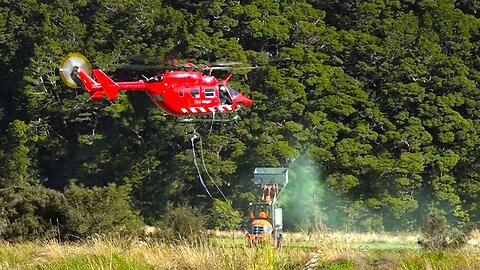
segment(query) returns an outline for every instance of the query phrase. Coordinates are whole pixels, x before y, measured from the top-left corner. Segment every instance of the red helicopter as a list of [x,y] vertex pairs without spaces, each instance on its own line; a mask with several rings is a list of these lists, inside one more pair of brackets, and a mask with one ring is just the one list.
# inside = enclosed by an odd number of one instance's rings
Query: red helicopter
[[[89,60],[79,53],[69,53],[62,61],[59,69],[62,80],[71,88],[77,88],[83,85],[93,101],[101,101],[104,96],[109,100],[117,100],[119,91],[145,91],[155,104],[168,114],[174,116],[197,116],[236,111],[243,106],[247,107],[252,105],[253,101],[231,87],[228,82],[233,75],[229,75],[225,80],[220,80],[211,75],[205,75],[200,71],[182,70],[168,71],[150,78],[145,78],[144,80],[115,82],[100,69],[92,69]],[[184,67],[194,69],[207,69],[212,70],[216,68],[204,66],[200,68],[188,62]],[[96,79],[92,78],[92,71]]]

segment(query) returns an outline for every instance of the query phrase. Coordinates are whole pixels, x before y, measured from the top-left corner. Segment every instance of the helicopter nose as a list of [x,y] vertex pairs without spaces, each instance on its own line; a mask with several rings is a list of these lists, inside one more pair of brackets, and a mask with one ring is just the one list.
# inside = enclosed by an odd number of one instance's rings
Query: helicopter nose
[[245,96],[243,101],[244,102],[242,102],[245,107],[248,107],[252,105],[253,103],[254,102],[250,99],[246,97]]

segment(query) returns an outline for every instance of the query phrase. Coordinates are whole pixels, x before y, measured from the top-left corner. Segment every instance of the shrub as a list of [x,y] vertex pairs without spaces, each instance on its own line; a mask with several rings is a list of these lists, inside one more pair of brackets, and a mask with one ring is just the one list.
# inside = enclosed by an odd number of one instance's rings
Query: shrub
[[421,229],[422,237],[418,242],[422,248],[430,250],[436,250],[455,249],[463,247],[468,241],[471,231],[468,226],[461,229],[456,228],[452,228],[448,225],[447,220],[445,217],[437,213],[430,213],[424,221]]
[[39,185],[35,186],[26,185],[21,187],[12,187],[0,189],[0,237],[7,241],[14,242],[29,240],[37,240],[48,239],[54,237],[59,237],[66,221],[66,200],[62,193],[44,187]]
[[241,213],[238,211],[233,209],[230,202],[217,199],[214,199],[212,207],[210,211],[209,220],[208,224],[210,228],[213,228],[219,230],[233,230],[238,228],[242,221]]
[[155,224],[158,228],[154,236],[158,240],[166,242],[173,242],[186,241],[190,242],[202,239],[205,235],[206,215],[201,212],[199,208],[191,207],[187,205],[183,205],[175,207],[171,204],[168,204],[162,219]]
[[131,208],[130,193],[130,188],[127,186],[118,186],[114,184],[110,184],[105,187],[100,187],[86,188],[72,183],[65,191],[65,195],[69,205],[67,213],[68,221],[67,222],[69,237],[83,238],[97,234],[102,235],[112,234],[123,235],[138,235],[143,227],[143,222],[137,213]]

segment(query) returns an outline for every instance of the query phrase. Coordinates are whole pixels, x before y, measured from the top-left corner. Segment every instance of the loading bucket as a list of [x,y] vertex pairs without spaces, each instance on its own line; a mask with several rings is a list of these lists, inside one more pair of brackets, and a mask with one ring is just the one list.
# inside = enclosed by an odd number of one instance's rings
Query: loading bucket
[[259,168],[255,168],[254,173],[254,184],[257,185],[264,185],[277,184],[281,187],[285,187],[288,183],[288,168],[278,167],[263,167]]

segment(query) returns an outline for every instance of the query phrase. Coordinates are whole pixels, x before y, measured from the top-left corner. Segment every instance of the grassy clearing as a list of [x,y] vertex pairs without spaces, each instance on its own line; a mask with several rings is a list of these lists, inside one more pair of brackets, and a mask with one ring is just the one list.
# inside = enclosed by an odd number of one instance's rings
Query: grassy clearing
[[357,250],[344,250],[332,256],[332,254],[320,258],[313,269],[327,269],[331,270],[336,269],[357,269],[361,270],[374,269],[406,269],[413,270],[434,269],[438,270],[443,269],[447,270],[454,269],[480,269],[480,259],[478,255],[479,250],[466,250],[443,252],[436,251],[434,252],[426,252],[411,250],[406,251],[398,250],[388,250],[384,251],[376,250]]
[[207,269],[211,270],[226,269],[296,269],[302,266],[311,254],[307,251],[300,249],[285,249],[279,252],[269,246],[258,248],[247,248],[242,246],[205,243],[193,244],[186,243],[171,245],[155,243],[134,242],[126,243],[118,240],[96,239],[80,243],[58,243],[54,241],[41,243],[5,244],[0,245],[0,269],[81,269]]
[[480,269],[480,233],[477,231],[473,233],[468,245],[462,249],[453,251],[427,251],[420,249],[417,243],[420,235],[410,234],[382,234],[370,233],[366,234],[334,232],[312,236],[317,238],[314,241],[320,241],[324,244],[317,244],[318,248],[316,251],[316,260],[310,269],[361,269],[410,269],[414,270],[427,269]]
[[[462,250],[446,252],[426,252],[414,246],[418,236],[403,234],[362,234],[334,232],[313,234],[304,234],[298,233],[285,235],[285,249],[278,251],[269,246],[258,248],[248,248],[243,245],[243,232],[230,233],[216,232],[212,240],[196,243],[183,243],[172,245],[153,242],[149,243],[139,241],[98,238],[78,243],[59,243],[55,241],[36,243],[7,244],[0,243],[0,269],[39,269],[43,270],[66,269],[206,269],[210,270],[223,269],[301,269],[308,265],[307,269],[480,269],[480,233],[476,231],[469,245]],[[395,248],[384,248],[389,245]]]
[[[375,233],[331,232],[326,232],[310,234],[300,233],[285,233],[286,248],[297,249],[308,247],[308,250],[312,251],[309,260],[304,262],[305,269],[326,269],[330,270],[361,269],[410,269],[414,270],[427,269],[480,269],[480,232],[476,231],[472,234],[472,238],[464,249],[453,251],[423,251],[417,243],[420,235],[401,233],[397,234]],[[216,232],[216,237],[232,244],[241,245],[242,233],[233,233]]]
[[[420,235],[401,233],[403,234],[370,233],[338,232],[297,233],[290,233],[286,232],[284,236],[285,243],[287,247],[296,248],[321,248],[324,246],[332,247],[333,246],[340,247],[355,248],[388,249],[419,249],[420,247],[417,243]],[[213,231],[214,239],[217,243],[236,245],[244,245],[244,232],[231,232]]]

